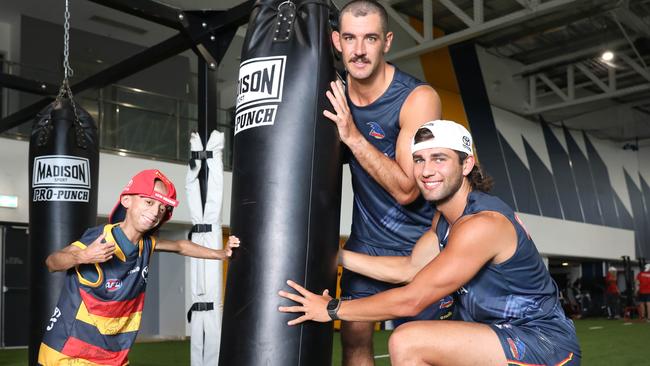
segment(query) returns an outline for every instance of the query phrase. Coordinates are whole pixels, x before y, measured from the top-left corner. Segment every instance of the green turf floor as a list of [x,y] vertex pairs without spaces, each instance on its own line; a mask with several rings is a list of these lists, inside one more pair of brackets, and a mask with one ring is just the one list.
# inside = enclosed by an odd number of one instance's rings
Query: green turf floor
[[[597,319],[593,320],[576,320],[576,326],[582,349],[583,357],[582,365],[592,366],[646,365],[650,366],[650,323],[633,321],[628,323],[622,320],[610,320]],[[136,343],[129,356],[132,366],[170,366],[189,365],[189,341],[184,341],[173,342]],[[0,366],[27,366],[27,349],[12,349],[10,350],[0,350]],[[389,358],[383,356],[387,354],[387,340],[390,332],[383,331],[375,333],[375,342],[376,366],[390,366]],[[340,351],[339,334],[335,332],[333,359],[332,365],[340,365]]]

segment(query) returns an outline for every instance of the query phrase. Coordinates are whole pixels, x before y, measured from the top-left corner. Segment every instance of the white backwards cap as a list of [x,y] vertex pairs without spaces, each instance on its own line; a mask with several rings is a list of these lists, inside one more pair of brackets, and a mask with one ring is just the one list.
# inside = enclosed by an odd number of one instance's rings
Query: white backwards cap
[[427,129],[433,134],[433,138],[416,143],[413,138],[411,148],[411,154],[423,149],[436,148],[447,148],[465,153],[469,155],[473,155],[472,142],[472,137],[468,130],[463,126],[455,122],[446,120],[434,120],[424,124],[418,129]]

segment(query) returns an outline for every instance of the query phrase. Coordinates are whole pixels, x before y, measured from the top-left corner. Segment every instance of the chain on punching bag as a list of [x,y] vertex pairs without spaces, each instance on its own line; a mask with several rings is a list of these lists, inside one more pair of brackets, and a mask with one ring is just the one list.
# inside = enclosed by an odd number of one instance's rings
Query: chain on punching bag
[[251,15],[242,53],[239,78],[235,127],[231,209],[231,231],[241,239],[243,249],[235,253],[229,265],[223,319],[220,365],[279,365],[331,365],[332,325],[308,322],[301,326],[289,327],[286,323],[293,316],[277,311],[279,305],[289,303],[277,295],[278,290],[287,289],[286,280],[292,278],[318,294],[326,288],[335,293],[340,210],[341,181],[340,144],[334,124],[323,116],[322,111],[331,107],[325,95],[331,81],[336,79],[333,51],[330,40],[330,19],[331,3],[327,0],[305,0],[301,1],[259,0]]
[[29,220],[30,276],[29,365],[36,365],[40,341],[49,322],[57,320],[55,308],[64,278],[64,273],[49,273],[44,263],[48,254],[61,249],[79,238],[85,229],[96,225],[98,170],[99,158],[96,123],[91,116],[74,101],[67,77],[73,75],[69,63],[69,18],[68,1],[66,0],[64,32],[64,79],[56,100],[39,113],[33,122],[29,152],[29,176],[30,198]]

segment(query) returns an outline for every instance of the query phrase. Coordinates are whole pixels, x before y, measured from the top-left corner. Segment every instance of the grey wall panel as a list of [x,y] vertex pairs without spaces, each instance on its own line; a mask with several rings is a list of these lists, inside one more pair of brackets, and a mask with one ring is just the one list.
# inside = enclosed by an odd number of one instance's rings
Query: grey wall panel
[[566,128],[563,128],[564,134],[566,138],[570,161],[570,165],[572,170],[581,204],[585,221],[592,224],[603,225],[603,221],[598,201],[596,195],[594,184],[591,171],[589,167],[589,163],[573,137]]
[[583,135],[587,149],[589,163],[595,186],[595,190],[601,212],[604,225],[614,227],[621,227],[621,223],[614,202],[614,193],[608,171],[608,169],[600,155],[596,150],[591,141],[584,132]]
[[566,220],[584,222],[582,211],[578,197],[576,186],[571,169],[568,156],[564,149],[548,125],[542,124],[545,139],[550,158],[553,171],[562,209]]
[[499,137],[501,141],[504,155],[508,169],[513,191],[517,205],[518,212],[540,215],[539,203],[535,192],[535,188],[529,171],[503,136],[499,132]]
[[644,227],[646,223],[643,202],[643,197],[642,193],[626,170],[625,173],[625,179],[632,207],[635,235],[636,255],[643,257],[644,253],[643,248],[645,247],[644,243],[646,242],[645,228]]
[[650,255],[650,215],[649,208],[648,204],[650,203],[650,187],[645,179],[639,174],[641,185],[641,190],[643,198],[644,218],[643,226],[645,240],[641,244],[641,252],[643,258],[648,258]]
[[621,200],[614,191],[613,195],[617,213],[621,224],[621,228],[629,230],[634,230],[634,224],[633,219],[627,208],[623,204]]
[[562,219],[563,217],[561,206],[559,201],[559,197],[553,176],[546,166],[541,160],[525,138],[522,137],[531,173],[533,185],[537,194],[541,213],[544,216]]

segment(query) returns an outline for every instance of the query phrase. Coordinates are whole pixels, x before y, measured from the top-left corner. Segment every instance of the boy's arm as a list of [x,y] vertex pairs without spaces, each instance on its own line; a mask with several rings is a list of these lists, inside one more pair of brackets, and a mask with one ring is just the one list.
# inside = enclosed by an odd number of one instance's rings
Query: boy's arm
[[175,240],[157,239],[155,251],[173,252],[181,255],[198,258],[213,259],[222,260],[228,258],[232,255],[232,249],[238,247],[239,247],[239,239],[234,236],[230,236],[228,241],[224,248],[225,249],[217,250],[199,245],[188,240]]
[[103,233],[97,238],[91,244],[83,249],[73,244],[71,244],[62,249],[51,254],[46,259],[45,264],[50,272],[61,271],[65,271],[73,267],[83,264],[103,263],[111,259],[115,248],[115,243],[111,242],[101,243],[105,236]]

